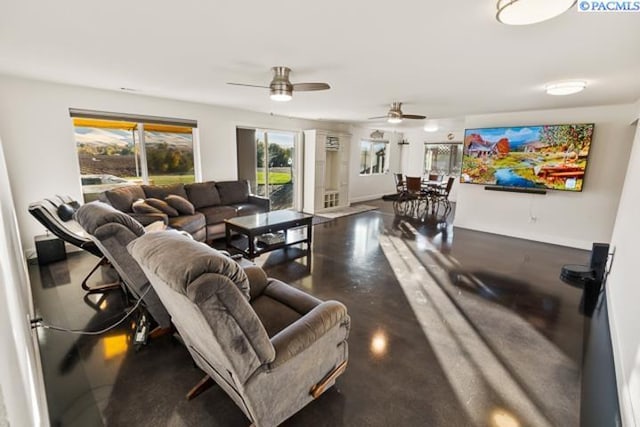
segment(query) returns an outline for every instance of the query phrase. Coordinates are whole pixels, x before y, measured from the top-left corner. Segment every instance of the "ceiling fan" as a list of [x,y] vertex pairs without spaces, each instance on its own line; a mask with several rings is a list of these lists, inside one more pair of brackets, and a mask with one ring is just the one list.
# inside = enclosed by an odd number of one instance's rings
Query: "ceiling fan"
[[385,118],[387,119],[388,123],[395,124],[401,123],[405,119],[412,119],[421,120],[427,117],[423,115],[403,114],[401,110],[402,102],[393,102],[389,111],[386,116],[372,117],[368,120],[373,120]]
[[251,84],[236,83],[228,82],[229,85],[243,86],[270,89],[270,98],[275,101],[287,101],[291,100],[293,91],[313,91],[326,90],[330,89],[330,85],[326,83],[300,83],[292,84],[289,79],[289,75],[292,69],[284,66],[276,66],[271,68],[274,74],[273,78],[268,86],[255,85]]

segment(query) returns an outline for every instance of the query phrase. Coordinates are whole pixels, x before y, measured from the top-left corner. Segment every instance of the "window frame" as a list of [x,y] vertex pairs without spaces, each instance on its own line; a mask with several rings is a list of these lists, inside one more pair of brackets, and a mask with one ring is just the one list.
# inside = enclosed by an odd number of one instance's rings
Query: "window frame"
[[[121,121],[135,124],[132,129],[133,146],[137,153],[139,171],[140,175],[139,177],[142,184],[148,184],[150,179],[149,170],[147,159],[146,125],[152,128],[157,125],[161,125],[174,126],[186,128],[191,128],[191,154],[193,161],[193,178],[194,182],[202,182],[202,176],[199,143],[198,126],[197,121],[191,120],[127,114],[85,110],[81,110],[70,108],[71,125],[74,131],[74,141],[77,154],[78,146],[78,141],[75,137],[75,129],[79,126],[84,126],[76,124],[76,119],[81,119],[101,121]],[[82,184],[82,172],[80,169],[80,177],[79,182],[83,196],[85,194],[85,186],[90,184]],[[171,133],[171,130],[160,130],[160,132]]]
[[[437,172],[438,175],[451,176],[460,176],[461,172],[463,152],[463,143],[459,141],[445,141],[443,142],[424,142],[423,163],[422,167],[424,175]],[[439,170],[427,169],[427,156],[430,147],[445,146],[458,146],[458,157],[457,162],[454,162],[450,151],[447,171],[441,172]],[[456,165],[453,163],[457,163],[457,172],[451,172],[456,170]]]
[[[390,144],[388,140],[374,139],[368,139],[364,138],[360,140],[359,153],[360,153],[359,168],[358,166],[359,176],[371,176],[388,174],[390,161],[389,157],[390,153]],[[382,171],[372,172],[375,165],[374,158],[376,155],[374,150],[375,144],[385,144],[385,149],[384,160],[382,166]],[[362,172],[362,168],[363,164],[362,160],[363,148],[363,143],[369,143],[368,156],[368,172]]]

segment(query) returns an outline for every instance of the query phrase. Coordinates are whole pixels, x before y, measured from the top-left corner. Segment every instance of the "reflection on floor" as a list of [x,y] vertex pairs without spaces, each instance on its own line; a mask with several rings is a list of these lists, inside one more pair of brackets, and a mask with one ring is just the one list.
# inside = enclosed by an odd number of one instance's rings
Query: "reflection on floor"
[[[380,209],[315,225],[312,256],[289,260],[300,255],[293,249],[265,254],[256,261],[272,275],[323,299],[338,299],[346,305],[352,318],[349,367],[334,387],[289,420],[284,425],[405,426],[473,426],[578,425],[583,318],[579,314],[580,290],[561,284],[557,274],[564,263],[587,263],[588,252],[459,229],[445,223],[415,223],[394,216],[390,202],[369,202]],[[39,332],[52,425],[57,426],[201,426],[247,426],[249,421],[220,388],[214,387],[189,403],[183,396],[202,376],[176,338],[164,335],[137,352],[130,345],[132,321],[102,336],[77,336],[46,330]],[[98,329],[115,320],[129,303],[118,291],[85,297],[78,283],[96,259],[89,254],[72,254],[67,260],[45,267],[29,266],[36,306],[46,322],[70,328]]]

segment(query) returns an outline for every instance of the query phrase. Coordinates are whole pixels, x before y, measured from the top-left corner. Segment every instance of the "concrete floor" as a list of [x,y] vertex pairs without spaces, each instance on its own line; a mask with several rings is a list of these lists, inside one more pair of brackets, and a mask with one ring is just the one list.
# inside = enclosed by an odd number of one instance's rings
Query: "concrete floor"
[[[295,259],[296,250],[271,252],[256,260],[270,275],[323,299],[336,299],[346,304],[353,322],[349,342],[349,368],[331,389],[284,423],[293,426],[538,426],[579,426],[580,379],[582,359],[584,318],[578,312],[581,292],[564,284],[557,278],[562,264],[587,263],[589,252],[455,228],[446,223],[416,223],[394,216],[390,202],[373,201],[379,209],[315,225],[312,256]],[[102,336],[80,336],[48,330],[39,330],[50,414],[53,426],[248,426],[248,420],[220,388],[214,387],[188,403],[183,396],[202,376],[181,344],[171,335],[155,339],[137,353],[130,345],[130,322],[120,327]],[[29,266],[37,312],[49,323],[71,328],[96,330],[117,320],[128,303],[119,291],[86,296],[78,284],[97,259],[87,253],[74,253],[65,261],[43,267]]]

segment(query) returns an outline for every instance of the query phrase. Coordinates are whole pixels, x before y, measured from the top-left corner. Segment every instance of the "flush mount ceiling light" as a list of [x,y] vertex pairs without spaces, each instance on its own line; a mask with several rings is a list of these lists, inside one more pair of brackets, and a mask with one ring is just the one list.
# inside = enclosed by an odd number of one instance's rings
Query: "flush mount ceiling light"
[[428,124],[423,127],[425,128],[423,128],[425,132],[434,132],[438,131],[439,128],[437,124],[435,124],[431,123],[433,124]]
[[586,88],[586,82],[582,81],[567,81],[563,82],[549,84],[545,85],[546,93],[550,95],[561,96],[574,94],[580,92]]
[[512,25],[526,25],[538,23],[555,17],[565,12],[576,4],[577,0],[497,0],[497,10],[496,19],[503,24]]

